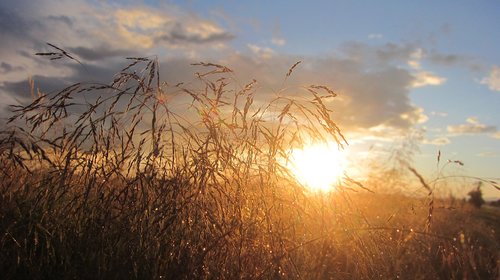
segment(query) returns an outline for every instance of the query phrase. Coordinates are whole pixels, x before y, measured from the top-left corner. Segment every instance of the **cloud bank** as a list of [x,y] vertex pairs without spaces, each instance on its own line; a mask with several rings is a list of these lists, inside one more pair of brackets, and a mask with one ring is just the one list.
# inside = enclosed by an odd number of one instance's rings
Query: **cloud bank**
[[[205,18],[171,5],[148,6],[141,4],[116,5],[110,2],[40,0],[36,8],[28,1],[13,2],[8,5],[0,4],[0,36],[4,38],[0,52],[0,71],[7,74],[0,77],[0,98],[9,102],[28,102],[30,97],[27,76],[33,76],[35,87],[47,92],[57,90],[72,82],[88,81],[110,82],[114,73],[126,64],[125,57],[157,55],[161,63],[162,79],[172,84],[193,80],[196,70],[189,64],[201,61],[221,63],[235,70],[235,78],[240,85],[257,78],[261,101],[273,97],[282,85],[287,88],[286,93],[300,98],[304,93],[300,86],[315,84],[327,84],[340,95],[328,105],[334,110],[333,117],[343,130],[372,132],[380,128],[398,131],[405,131],[428,119],[422,109],[412,103],[408,94],[413,88],[421,86],[438,86],[446,79],[424,69],[419,62],[426,56],[426,52],[410,44],[389,43],[379,46],[373,46],[358,42],[347,43],[335,54],[305,57],[298,55],[279,53],[269,46],[248,42],[245,49],[238,49],[230,44],[237,38],[237,33],[225,27],[223,19]],[[84,67],[70,61],[59,61],[55,63],[33,55],[36,51],[48,51],[45,42],[50,42],[67,50],[83,61]],[[286,72],[298,59],[303,61],[284,85],[283,83]],[[271,40],[271,45],[279,47],[286,43],[286,39],[277,36]],[[7,114],[4,106],[2,116]]]

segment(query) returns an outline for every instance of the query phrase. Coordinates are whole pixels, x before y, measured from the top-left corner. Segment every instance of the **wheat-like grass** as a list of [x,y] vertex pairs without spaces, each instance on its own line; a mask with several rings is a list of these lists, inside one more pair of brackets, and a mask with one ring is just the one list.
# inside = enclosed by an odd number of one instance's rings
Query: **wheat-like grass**
[[[415,169],[410,169],[429,192],[432,203],[427,208],[408,208],[416,199],[403,196],[376,194],[370,188],[347,176],[337,192],[312,196],[294,179],[285,165],[290,149],[302,145],[306,137],[318,141],[333,141],[342,146],[348,144],[338,125],[331,117],[332,110],[324,100],[336,97],[335,92],[327,86],[315,85],[301,87],[305,97],[295,99],[282,94],[264,103],[257,80],[252,80],[241,88],[236,88],[232,69],[218,64],[201,62],[192,65],[198,69],[193,81],[172,86],[161,82],[159,64],[156,58],[130,57],[129,64],[118,72],[110,83],[75,83],[54,94],[38,94],[30,104],[14,106],[8,127],[0,132],[0,157],[3,167],[0,173],[0,252],[0,273],[6,278],[49,278],[232,279],[375,279],[414,276],[424,278],[497,277],[498,239],[485,235],[484,240],[470,239],[473,234],[465,229],[448,228],[443,214],[438,212],[431,188]],[[38,54],[53,59],[70,59],[81,63],[75,56],[54,45],[49,45],[55,51]],[[427,228],[420,230],[417,222],[421,216],[427,216]],[[492,250],[475,250],[470,247],[488,243]],[[291,66],[285,76],[286,81],[301,61]],[[455,216],[463,225],[467,216]]]

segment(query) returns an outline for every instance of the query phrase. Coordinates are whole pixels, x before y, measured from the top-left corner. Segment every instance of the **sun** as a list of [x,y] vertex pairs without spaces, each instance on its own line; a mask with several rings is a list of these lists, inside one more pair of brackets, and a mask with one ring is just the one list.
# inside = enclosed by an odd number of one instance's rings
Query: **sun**
[[345,159],[344,155],[335,143],[317,143],[315,144],[307,145],[301,148],[291,149],[289,159],[287,166],[297,180],[312,191],[317,192],[327,192],[335,190],[335,186],[340,182],[344,173],[344,165]]

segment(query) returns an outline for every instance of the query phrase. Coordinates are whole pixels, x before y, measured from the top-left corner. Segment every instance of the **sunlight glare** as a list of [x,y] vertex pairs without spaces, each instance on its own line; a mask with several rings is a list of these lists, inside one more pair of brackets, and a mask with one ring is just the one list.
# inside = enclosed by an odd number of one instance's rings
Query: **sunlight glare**
[[306,145],[302,148],[292,149],[290,155],[289,162],[287,166],[295,177],[299,182],[313,191],[327,192],[335,189],[335,185],[339,183],[344,173],[344,156],[335,143],[322,143],[318,144]]

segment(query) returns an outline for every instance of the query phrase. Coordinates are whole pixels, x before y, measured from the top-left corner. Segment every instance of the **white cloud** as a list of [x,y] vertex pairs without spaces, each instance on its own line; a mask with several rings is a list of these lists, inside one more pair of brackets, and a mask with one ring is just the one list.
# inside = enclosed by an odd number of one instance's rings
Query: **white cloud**
[[492,133],[496,133],[492,135],[494,136],[496,134],[497,130],[496,126],[492,126],[480,123],[480,122],[477,117],[470,117],[466,119],[466,124],[452,125],[447,126],[447,131],[451,133],[456,135],[467,134],[473,134]]
[[414,74],[414,78],[415,78],[412,84],[412,87],[415,88],[431,85],[433,86],[437,86],[442,84],[446,82],[446,78],[442,77],[439,76],[431,72],[425,71],[419,71]]
[[247,46],[251,51],[254,54],[262,58],[267,59],[271,58],[275,53],[273,49],[266,47],[260,47],[256,45],[252,44],[247,44]]
[[431,115],[441,117],[447,117],[448,115],[448,113],[444,112],[437,112],[433,111],[432,113],[431,111]]
[[495,65],[492,68],[490,73],[488,77],[486,77],[481,80],[481,84],[486,84],[489,88],[490,90],[495,91],[500,91],[500,67]]
[[423,108],[414,108],[416,109],[411,112],[407,112],[400,115],[401,119],[410,121],[411,123],[416,124],[421,124],[427,122],[429,118],[427,118],[429,117],[422,112],[424,112]]
[[452,142],[446,137],[439,137],[431,140],[425,139],[424,139],[423,143],[426,144],[439,146],[446,145]]
[[475,125],[480,124],[478,117],[474,116],[470,116],[472,117],[468,117],[466,120],[467,123]]
[[272,43],[273,44],[277,46],[284,46],[286,44],[286,40],[282,38],[273,37],[271,41]]

